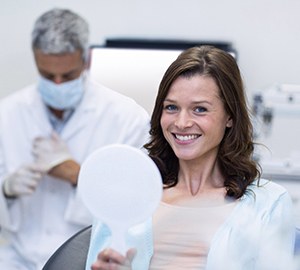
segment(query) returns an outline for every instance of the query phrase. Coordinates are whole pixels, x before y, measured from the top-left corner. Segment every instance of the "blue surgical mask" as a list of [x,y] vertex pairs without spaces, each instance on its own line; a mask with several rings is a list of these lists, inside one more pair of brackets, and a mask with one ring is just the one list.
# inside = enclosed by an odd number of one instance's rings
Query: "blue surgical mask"
[[83,84],[84,84],[82,74],[79,78],[69,81],[63,83],[57,84],[47,79],[40,77],[39,83],[38,85],[38,89],[45,104],[55,109],[62,110],[74,108],[79,104],[83,96],[84,90]]

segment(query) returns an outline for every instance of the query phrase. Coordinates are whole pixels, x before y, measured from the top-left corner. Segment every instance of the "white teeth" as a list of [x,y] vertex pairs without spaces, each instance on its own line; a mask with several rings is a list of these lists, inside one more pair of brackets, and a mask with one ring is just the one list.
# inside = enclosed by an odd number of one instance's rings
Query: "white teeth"
[[179,135],[175,134],[175,136],[178,140],[183,141],[191,140],[195,139],[199,137],[199,135]]

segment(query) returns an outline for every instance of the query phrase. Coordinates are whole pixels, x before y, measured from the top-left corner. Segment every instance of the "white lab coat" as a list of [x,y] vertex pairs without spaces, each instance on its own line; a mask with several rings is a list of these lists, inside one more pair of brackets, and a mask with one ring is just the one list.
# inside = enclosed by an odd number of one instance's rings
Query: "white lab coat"
[[[47,259],[64,241],[80,229],[92,222],[90,214],[83,205],[74,188],[70,183],[45,175],[34,194],[13,199],[5,199],[0,191],[0,221],[2,236],[5,240],[0,247],[0,269],[25,269],[40,270]],[[86,157],[99,147],[114,143],[125,143],[139,148],[148,140],[149,122],[149,117],[146,111],[131,99],[87,79],[84,98],[62,131],[61,137],[67,144],[72,155],[77,162],[82,163]],[[20,166],[33,160],[31,152],[33,139],[38,136],[49,136],[52,130],[45,108],[35,84],[12,94],[0,101],[0,183],[3,176],[13,172]],[[12,261],[19,262],[19,266],[12,267]],[[4,264],[4,257],[8,262]]]

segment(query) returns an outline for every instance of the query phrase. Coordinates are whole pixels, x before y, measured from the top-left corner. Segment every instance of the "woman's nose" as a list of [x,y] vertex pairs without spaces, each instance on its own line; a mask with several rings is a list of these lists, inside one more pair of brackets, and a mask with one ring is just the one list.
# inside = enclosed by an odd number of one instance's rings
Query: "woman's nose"
[[193,122],[191,118],[187,112],[180,112],[178,115],[178,116],[175,122],[175,126],[180,129],[184,129],[192,126]]

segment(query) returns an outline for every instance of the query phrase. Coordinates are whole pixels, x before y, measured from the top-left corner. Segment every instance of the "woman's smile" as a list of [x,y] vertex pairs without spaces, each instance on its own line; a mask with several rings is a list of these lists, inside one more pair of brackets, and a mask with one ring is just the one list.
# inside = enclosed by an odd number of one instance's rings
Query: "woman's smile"
[[173,134],[176,140],[176,141],[189,143],[192,142],[193,142],[201,136],[202,135],[196,134],[179,134],[175,133]]

